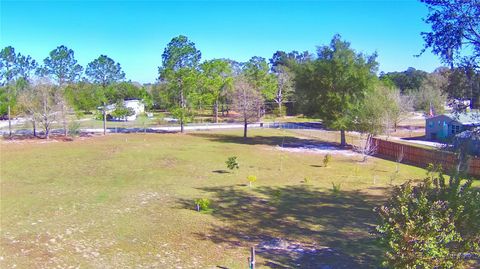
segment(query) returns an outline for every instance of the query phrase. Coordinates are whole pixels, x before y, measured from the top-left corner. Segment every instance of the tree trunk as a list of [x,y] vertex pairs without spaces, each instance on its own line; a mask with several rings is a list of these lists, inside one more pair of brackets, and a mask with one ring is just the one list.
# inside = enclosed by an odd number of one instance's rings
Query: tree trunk
[[49,134],[50,130],[49,126],[45,126],[45,137],[48,141],[49,137]]
[[180,121],[181,133],[184,133],[184,114],[186,106],[185,101],[184,92],[182,87],[181,85],[180,95],[180,99],[182,111],[182,115]]
[[216,100],[214,106],[214,122],[217,123],[218,123],[218,100]]
[[66,115],[66,108],[65,104],[62,104],[62,119],[64,131],[64,136],[66,137],[68,135],[68,131]]
[[9,104],[7,108],[8,110],[8,119],[9,133],[9,137],[13,136],[12,135],[11,120],[11,108]]
[[472,98],[470,100],[470,108],[472,109],[476,109],[480,107],[479,97],[477,96],[472,96]]
[[32,122],[33,132],[33,136],[36,137],[37,137],[36,130],[36,122],[33,118]]
[[343,147],[347,146],[346,145],[346,143],[345,130],[340,130],[341,140],[340,146]]
[[244,134],[243,136],[245,140],[247,137],[247,130],[248,124],[247,119],[244,119]]
[[106,135],[106,104],[107,103],[103,102],[103,135]]

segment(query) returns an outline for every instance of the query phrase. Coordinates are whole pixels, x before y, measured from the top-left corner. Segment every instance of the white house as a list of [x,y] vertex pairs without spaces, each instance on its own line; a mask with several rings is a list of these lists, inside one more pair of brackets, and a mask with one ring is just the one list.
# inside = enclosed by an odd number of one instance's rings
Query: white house
[[[133,115],[122,118],[116,118],[111,116],[111,114],[116,108],[116,104],[111,104],[106,106],[105,108],[108,120],[119,121],[131,121],[136,120],[137,116],[141,114],[145,113],[145,106],[143,102],[141,100],[137,99],[132,99],[130,100],[124,100],[124,106],[127,108],[131,109],[134,113]],[[103,110],[103,107],[99,107],[98,110]]]
[[134,99],[130,100],[126,100],[125,99],[124,104],[127,108],[131,108],[135,113],[135,115],[137,115],[145,113],[145,106],[143,102],[141,100],[137,99]]

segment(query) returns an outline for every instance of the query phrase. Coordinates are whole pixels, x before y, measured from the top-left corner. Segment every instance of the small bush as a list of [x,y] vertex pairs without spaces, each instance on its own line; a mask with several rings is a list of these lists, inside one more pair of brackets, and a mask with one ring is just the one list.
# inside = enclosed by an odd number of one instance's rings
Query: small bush
[[326,154],[324,157],[323,161],[324,167],[327,167],[329,163],[330,163],[332,158],[330,154]]
[[273,114],[277,117],[282,117],[286,116],[286,109],[283,105],[281,109],[279,108],[278,107],[273,110]]
[[333,181],[332,183],[332,188],[331,190],[333,195],[337,196],[341,194],[341,183],[337,184],[336,185]]
[[248,177],[247,175],[247,179],[249,183],[249,186],[252,187],[252,184],[257,181],[257,177],[253,175],[249,175]]
[[99,110],[95,111],[93,118],[96,120],[102,120],[103,122],[103,111],[97,111]]
[[80,123],[76,122],[77,121],[72,121],[69,125],[68,127],[69,133],[70,136],[75,137],[80,135]]
[[272,195],[272,201],[275,203],[279,203],[281,198],[282,194],[281,190],[275,190]]
[[195,203],[197,211],[209,211],[210,209],[211,201],[207,198],[198,198],[200,199],[195,199]]
[[390,185],[394,185],[393,184],[396,179],[398,179],[399,175],[399,172],[398,171],[394,171],[390,176]]
[[310,181],[311,180],[307,177],[305,177],[303,181],[304,184],[308,184]]
[[237,169],[239,169],[239,162],[238,164],[237,157],[235,156],[231,156],[233,157],[229,157],[225,163],[226,163],[228,169],[232,170]]

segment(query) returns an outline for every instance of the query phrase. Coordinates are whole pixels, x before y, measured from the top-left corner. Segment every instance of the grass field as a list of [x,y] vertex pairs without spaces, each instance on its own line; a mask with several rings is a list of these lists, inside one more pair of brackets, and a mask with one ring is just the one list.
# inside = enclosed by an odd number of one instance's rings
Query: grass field
[[[240,137],[242,130],[217,133],[167,134],[130,134],[80,138],[71,142],[43,141],[1,141],[1,247],[0,268],[102,268],[247,268],[247,259],[250,246],[257,245],[257,268],[320,268],[323,264],[334,268],[371,268],[377,266],[380,258],[379,250],[370,233],[376,218],[371,208],[382,203],[392,180],[395,185],[409,178],[418,179],[424,177],[425,170],[401,164],[399,177],[392,178],[396,163],[371,157],[366,163],[359,162],[360,157],[335,154],[328,167],[323,167],[321,154],[280,151],[276,146],[282,143],[301,143],[304,139],[286,131],[272,130],[252,130],[248,133],[253,137],[246,142]],[[294,250],[276,249],[262,251],[258,244],[280,240],[298,248]],[[206,214],[194,211],[194,199],[204,197],[212,199],[212,210]],[[225,159],[230,156],[238,156],[240,168],[233,172],[226,171]],[[246,179],[247,175],[255,175],[259,180],[250,188]],[[332,192],[332,182],[342,187],[340,193]]]

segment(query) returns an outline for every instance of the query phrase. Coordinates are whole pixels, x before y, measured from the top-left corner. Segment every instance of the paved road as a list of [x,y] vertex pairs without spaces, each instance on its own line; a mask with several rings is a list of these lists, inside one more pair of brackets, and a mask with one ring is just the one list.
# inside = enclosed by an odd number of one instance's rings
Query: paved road
[[[290,123],[252,123],[248,125],[248,128],[270,128],[293,129],[323,129],[321,123],[317,122],[294,123]],[[180,132],[180,126],[157,126],[159,127],[139,128],[107,128],[107,133],[139,133],[143,132],[154,133],[159,133]],[[185,131],[200,131],[211,130],[234,129],[243,129],[243,124],[233,123],[227,124],[205,124],[201,125],[195,124],[184,126]],[[103,128],[83,128],[80,132],[87,133],[103,133]],[[26,135],[32,134],[32,131],[27,129],[13,131],[15,134]],[[56,129],[51,131],[54,133],[62,133],[62,129]],[[9,130],[2,130],[0,134],[7,134]]]
[[[13,126],[17,124],[19,124],[25,122],[25,120],[23,119],[12,119],[11,121],[11,125]],[[4,128],[8,127],[8,120],[4,120],[0,121],[0,128]]]

